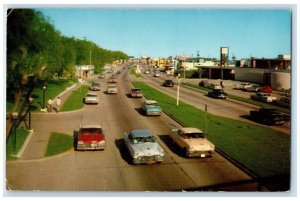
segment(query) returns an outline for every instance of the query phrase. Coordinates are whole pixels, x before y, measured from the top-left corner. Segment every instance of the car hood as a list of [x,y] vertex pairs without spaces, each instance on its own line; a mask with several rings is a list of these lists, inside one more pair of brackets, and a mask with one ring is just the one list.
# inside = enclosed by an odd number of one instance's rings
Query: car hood
[[157,143],[145,142],[147,143],[132,144],[132,148],[134,152],[139,154],[139,156],[144,156],[159,155],[163,155],[163,150],[158,143]]
[[204,139],[199,138],[197,139],[184,139],[182,140],[186,142],[186,144],[188,144],[190,148],[197,150],[211,150],[213,149],[214,151],[214,145],[205,138]]

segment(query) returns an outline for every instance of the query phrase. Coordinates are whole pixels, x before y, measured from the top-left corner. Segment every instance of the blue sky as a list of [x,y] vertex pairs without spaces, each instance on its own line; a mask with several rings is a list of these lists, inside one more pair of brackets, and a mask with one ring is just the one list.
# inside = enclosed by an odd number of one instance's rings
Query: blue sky
[[120,50],[131,56],[140,57],[140,56],[161,57],[175,56],[183,54],[193,56],[199,51],[201,57],[214,57],[219,58],[220,47],[229,47],[229,54],[231,59],[233,53],[238,58],[247,58],[253,56],[260,58],[275,58],[279,54],[291,54],[291,14],[290,10],[241,10],[187,9],[183,10],[179,9],[84,9],[72,8],[68,9],[56,8],[52,9],[49,8],[45,9],[39,9],[62,34],[66,36],[89,40],[106,49],[113,50]]

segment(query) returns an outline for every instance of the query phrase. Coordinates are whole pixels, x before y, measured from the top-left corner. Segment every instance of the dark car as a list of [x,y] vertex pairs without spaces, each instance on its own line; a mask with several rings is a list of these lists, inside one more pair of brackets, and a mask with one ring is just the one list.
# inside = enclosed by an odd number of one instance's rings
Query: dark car
[[203,80],[199,82],[199,86],[206,87],[208,87],[208,83],[209,85],[208,80]]
[[208,96],[215,98],[226,99],[226,98],[228,95],[229,94],[225,93],[223,89],[215,89],[212,91],[208,92]]
[[263,124],[270,125],[281,125],[285,123],[285,121],[287,121],[289,115],[284,114],[280,112],[276,109],[272,108],[261,108],[257,111],[250,111],[250,118],[255,121]]
[[166,80],[163,82],[163,86],[169,87],[173,87],[174,86],[174,82],[171,80]]

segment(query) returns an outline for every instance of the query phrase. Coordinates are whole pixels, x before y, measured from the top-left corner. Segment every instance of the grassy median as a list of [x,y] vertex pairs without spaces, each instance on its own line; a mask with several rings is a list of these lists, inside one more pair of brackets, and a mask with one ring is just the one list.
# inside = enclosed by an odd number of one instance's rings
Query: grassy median
[[209,114],[190,105],[180,102],[179,106],[176,106],[176,99],[166,95],[158,91],[146,84],[141,82],[134,82],[133,85],[143,91],[144,96],[148,99],[154,99],[158,101],[163,111],[179,121],[185,126],[192,127],[196,127],[206,132],[207,138],[211,141],[221,150],[235,160],[242,164],[258,176],[263,178],[281,175],[290,175],[290,149],[291,147],[290,136],[272,129],[261,126],[257,126],[249,123],[244,122],[221,117]]
[[72,148],[73,146],[73,137],[62,133],[52,132],[50,136],[45,154],[46,157],[56,155],[64,152]]
[[29,131],[25,129],[19,128],[16,131],[16,149],[14,154],[14,150],[13,137],[13,132],[9,138],[7,143],[6,144],[6,159],[7,161],[11,160],[15,160],[19,159],[15,156],[14,155],[18,153],[19,149],[20,150],[24,143],[29,133]]
[[71,111],[80,109],[84,107],[84,98],[88,92],[89,90],[89,86],[84,85],[79,88],[73,91],[73,92],[64,103],[61,108],[61,111]]

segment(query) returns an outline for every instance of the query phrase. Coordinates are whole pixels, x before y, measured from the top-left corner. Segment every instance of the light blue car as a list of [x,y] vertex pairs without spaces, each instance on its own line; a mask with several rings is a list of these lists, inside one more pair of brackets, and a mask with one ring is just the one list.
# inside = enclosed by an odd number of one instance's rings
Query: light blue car
[[142,113],[148,116],[160,116],[162,112],[161,108],[158,105],[157,101],[153,100],[145,100],[143,104],[142,105],[141,109]]

